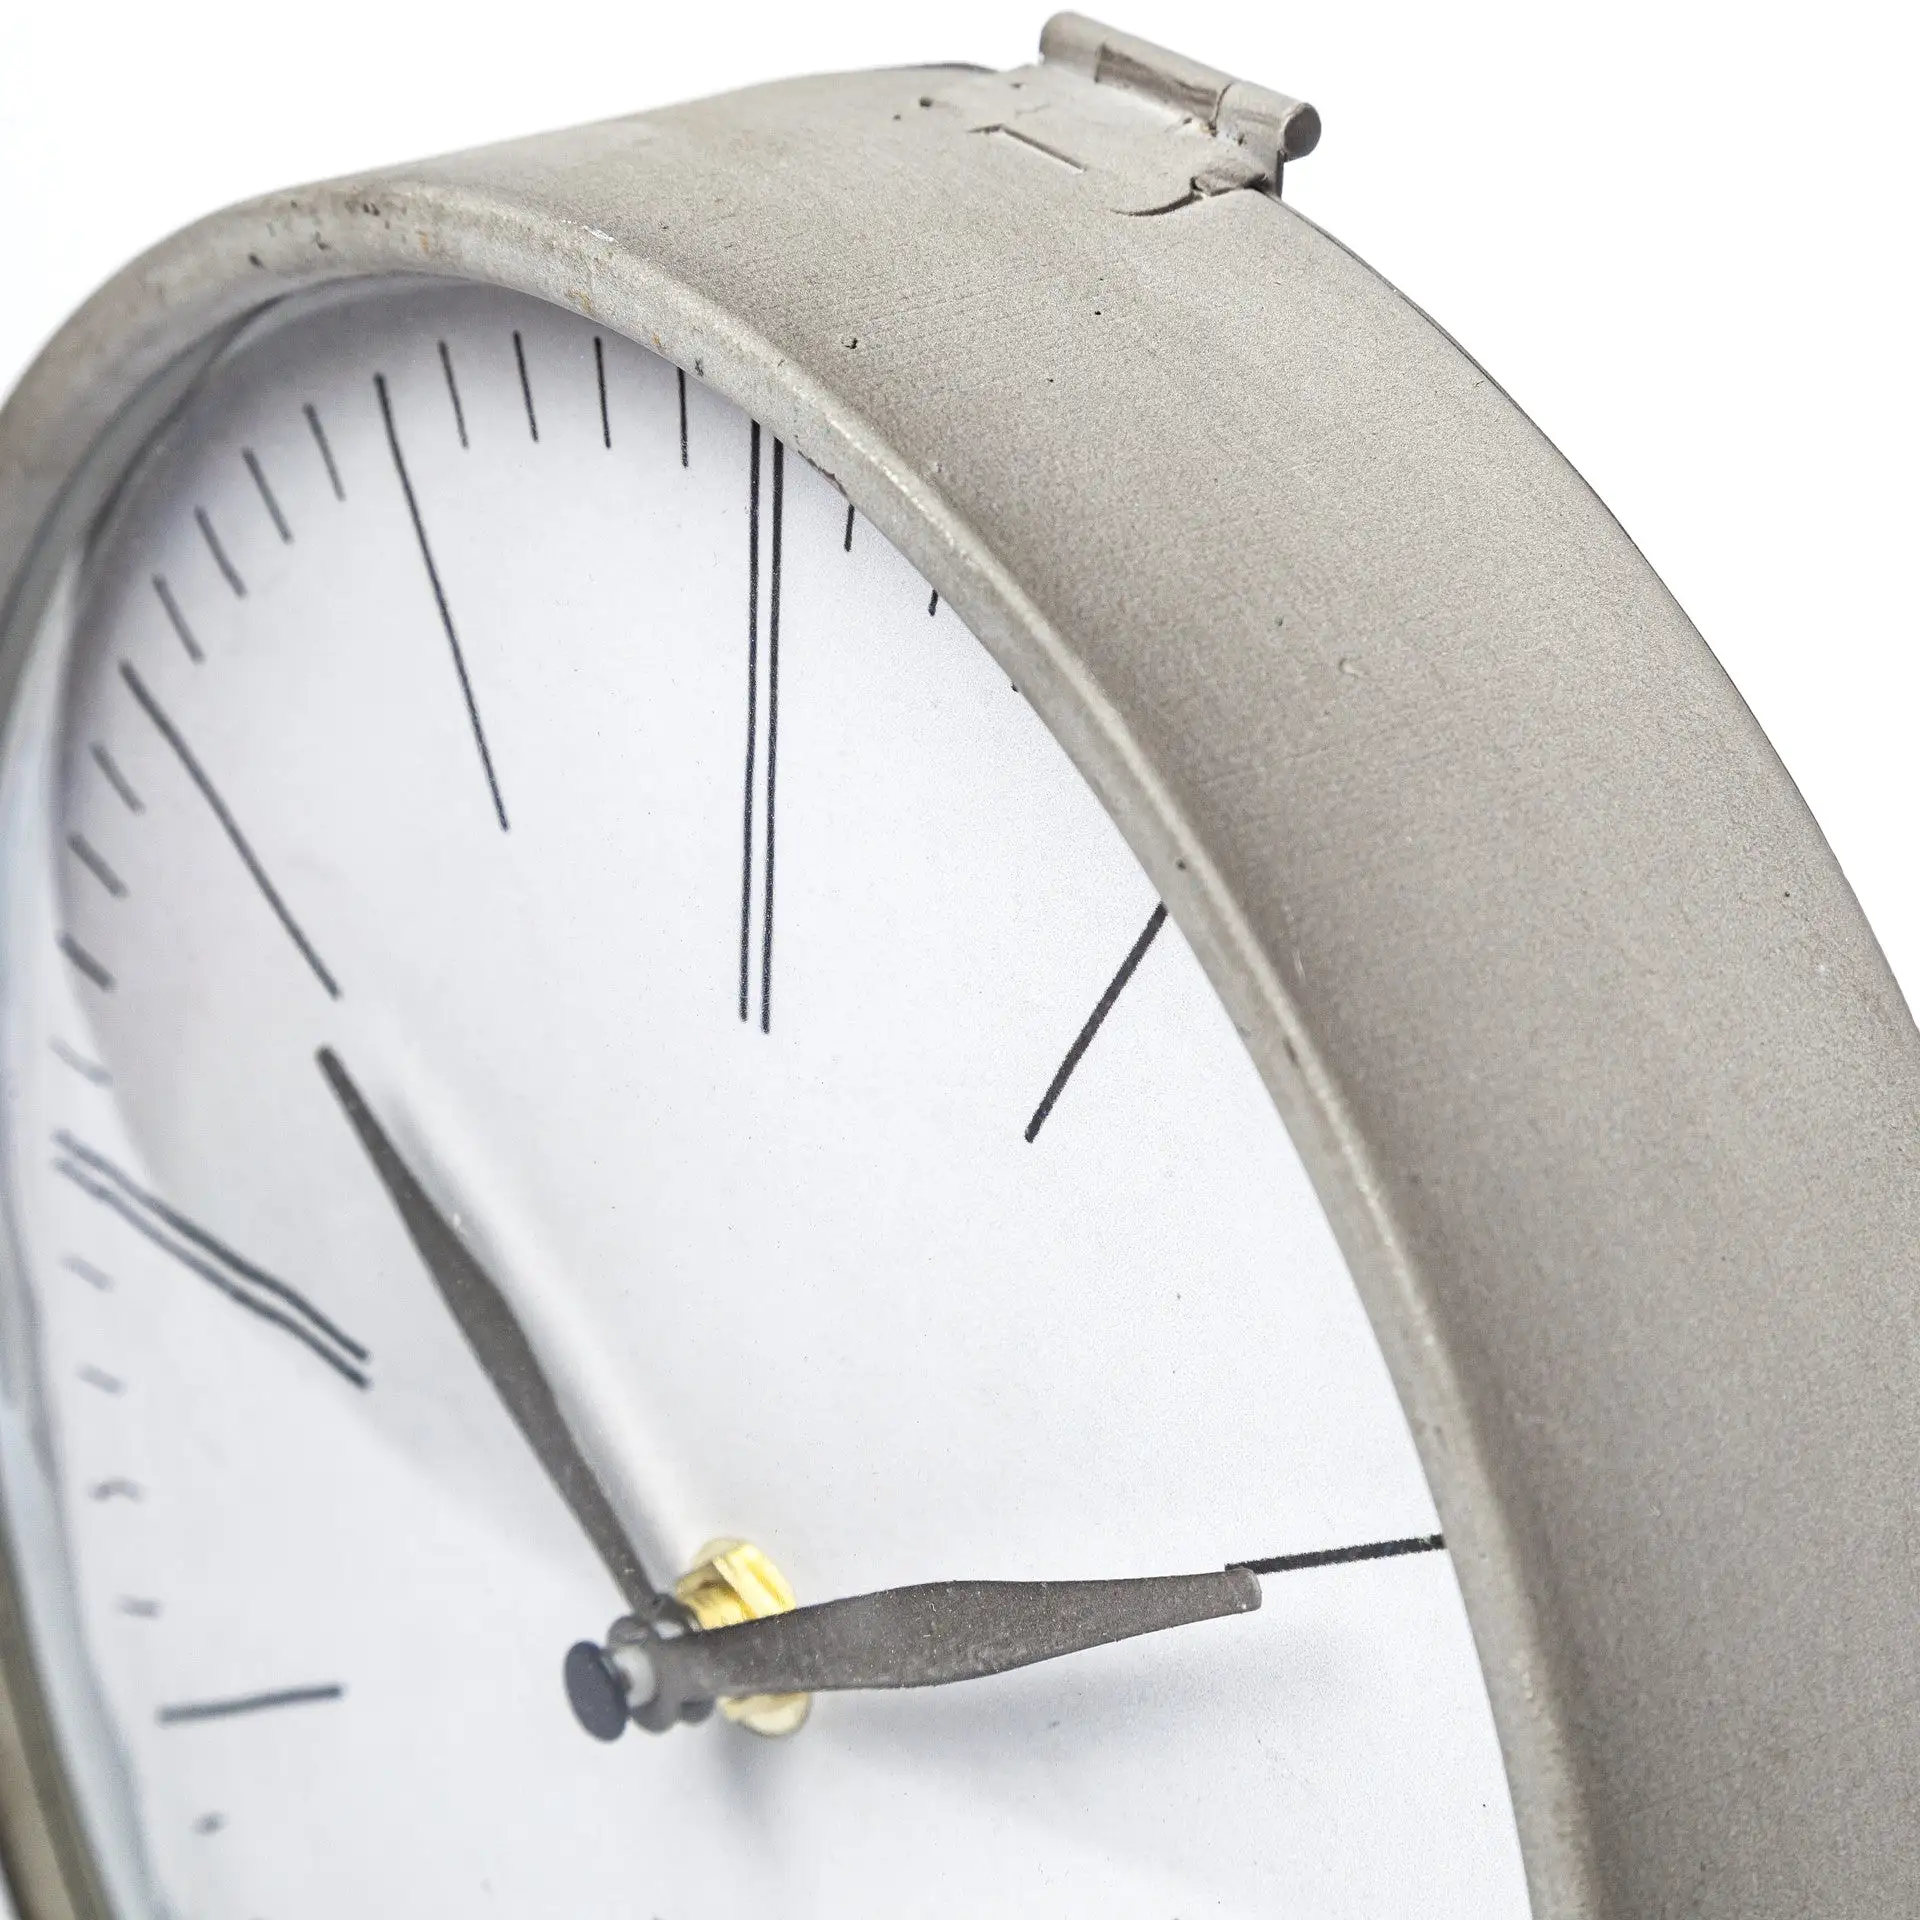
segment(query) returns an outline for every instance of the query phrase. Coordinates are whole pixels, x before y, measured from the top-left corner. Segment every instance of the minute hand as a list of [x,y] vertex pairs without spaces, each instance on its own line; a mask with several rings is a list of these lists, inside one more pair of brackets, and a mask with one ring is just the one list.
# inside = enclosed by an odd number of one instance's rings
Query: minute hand
[[533,1350],[501,1290],[413,1175],[336,1054],[321,1048],[317,1061],[401,1218],[441,1296],[512,1418],[630,1605],[644,1617],[653,1613],[659,1597],[601,1484],[581,1452]]
[[728,1627],[664,1638],[644,1628],[635,1636],[654,1678],[652,1699],[635,1706],[642,1725],[673,1724],[686,1706],[742,1695],[933,1686],[980,1678],[1128,1638],[1256,1609],[1262,1601],[1259,1579],[1244,1566],[1218,1572],[1155,1578],[1046,1582],[950,1581],[897,1588],[809,1606]]

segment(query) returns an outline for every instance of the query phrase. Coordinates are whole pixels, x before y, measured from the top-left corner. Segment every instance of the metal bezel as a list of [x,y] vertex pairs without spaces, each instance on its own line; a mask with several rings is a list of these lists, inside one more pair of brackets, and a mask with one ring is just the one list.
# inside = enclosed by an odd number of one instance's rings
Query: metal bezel
[[[1338,244],[1258,190],[1197,195],[1141,218],[1103,186],[978,137],[981,90],[1037,85],[1065,118],[1094,81],[1037,68],[998,78],[930,70],[806,80],[269,198],[205,220],[131,265],[69,322],[0,413],[0,570],[8,606],[0,682],[9,700],[46,584],[139,436],[123,424],[237,321],[298,290],[372,274],[427,273],[505,286],[587,313],[701,377],[825,470],[962,615],[1052,727],[1131,842],[1234,1016],[1326,1204],[1407,1410],[1453,1549],[1505,1750],[1535,1910],[1551,1916],[1878,1914],[1920,1907],[1920,1724],[1901,1687],[1920,1623],[1906,1534],[1920,1430],[1909,1326],[1920,1269],[1920,1036],[1840,871],[1787,775],[1691,625],[1582,481],[1470,358]],[[78,1872],[30,1662],[0,1638],[0,1837],[29,1916],[97,1911]]]

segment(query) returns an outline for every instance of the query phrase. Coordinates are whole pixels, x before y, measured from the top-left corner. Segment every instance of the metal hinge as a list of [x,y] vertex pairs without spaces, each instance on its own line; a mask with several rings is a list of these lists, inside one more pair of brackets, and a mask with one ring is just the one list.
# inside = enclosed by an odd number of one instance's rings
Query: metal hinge
[[[1321,133],[1320,116],[1310,104],[1234,77],[1079,14],[1062,12],[1049,20],[1042,31],[1040,49],[1043,61],[1080,73],[1097,85],[1123,89],[1189,116],[1256,166],[1262,183],[1277,192],[1286,161],[1304,157],[1316,147]],[[1228,165],[1220,174],[1221,186],[1248,184],[1242,169]],[[1207,184],[1196,176],[1195,187],[1204,192]]]

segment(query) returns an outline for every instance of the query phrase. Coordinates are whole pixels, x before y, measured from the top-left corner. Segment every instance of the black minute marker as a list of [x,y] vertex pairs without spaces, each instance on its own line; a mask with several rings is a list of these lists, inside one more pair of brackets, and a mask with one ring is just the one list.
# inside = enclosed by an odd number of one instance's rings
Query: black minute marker
[[443,370],[455,420],[460,446],[464,451],[469,445],[468,433],[448,343],[443,339],[437,342],[438,354]]
[[1024,1139],[1031,1145],[1083,1055],[1151,945],[1168,916],[1164,903],[1156,906],[1143,929],[1064,1058],[1025,1130]]
[[[139,1184],[107,1157],[64,1130],[54,1134],[55,1145],[77,1165],[67,1176],[74,1179],[79,1171],[115,1189],[142,1212],[216,1260],[228,1271],[225,1277],[270,1296],[289,1307],[314,1331],[361,1363],[371,1358],[366,1348],[347,1335],[300,1290],[240,1255],[221,1239]],[[168,1246],[164,1249],[180,1257],[179,1249]],[[106,1199],[104,1192],[92,1197]]]
[[739,1018],[744,1022],[749,1019],[753,841],[756,759],[758,736],[760,512],[761,429],[758,422],[751,422],[749,445],[748,543],[748,674],[742,840],[742,863],[738,1000]]
[[[450,649],[455,671],[479,756],[501,831],[508,831],[508,819],[464,657],[401,448],[385,375],[376,373],[374,381],[389,446],[438,612]],[[462,422],[462,444],[466,439]],[[451,361],[447,361],[451,381]]]
[[114,899],[125,899],[129,890],[113,868],[82,834],[75,830],[68,835],[67,846],[75,857]]
[[237,598],[245,598],[247,593],[246,585],[226,552],[215,531],[205,507],[195,506],[194,517],[205,542],[228,585]]
[[242,458],[273,524],[283,544],[291,544],[294,536],[272,491],[256,454],[252,448],[242,450]]
[[346,497],[341,477],[317,410],[311,402],[303,405],[303,412],[323,462],[336,501],[344,502]]
[[230,1698],[162,1706],[157,1710],[156,1721],[163,1727],[247,1714],[293,1706],[338,1700],[344,1696],[345,1687],[337,1683],[286,1688]]
[[80,973],[102,992],[112,992],[115,984],[112,974],[69,933],[63,932],[58,936],[58,949]]
[[201,764],[131,664],[122,661],[121,676],[144,711],[170,747],[216,817],[262,895],[329,996],[339,999],[340,989],[268,877],[256,854]]
[[60,1038],[54,1037],[49,1044],[54,1055],[91,1085],[104,1088],[112,1085],[112,1077],[109,1071],[98,1063],[81,1054]]
[[522,335],[519,329],[514,329],[512,336],[520,383],[532,441],[538,443],[539,434]]
[[[203,661],[203,651],[187,623],[165,576],[155,574],[151,580],[157,599],[189,658],[196,665]],[[97,759],[105,750],[96,746],[94,750]]]
[[772,489],[772,515],[767,665],[767,728],[763,906],[762,917],[760,1025],[763,1033],[770,1032],[771,985],[774,927],[775,877],[775,807],[778,733],[779,657],[782,576],[784,445],[777,437],[773,444]]
[[90,747],[89,751],[100,771],[128,810],[136,815],[145,812],[144,803],[128,781],[103,743],[95,742]]

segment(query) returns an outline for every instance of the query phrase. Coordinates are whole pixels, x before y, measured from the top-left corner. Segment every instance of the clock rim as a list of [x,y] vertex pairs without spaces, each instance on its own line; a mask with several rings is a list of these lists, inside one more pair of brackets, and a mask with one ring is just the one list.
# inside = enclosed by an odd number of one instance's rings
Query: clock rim
[[[1596,1809],[1629,1763],[1680,1771],[1693,1744],[1665,1738],[1668,1702],[1644,1698],[1614,1725],[1593,1725],[1588,1701],[1633,1697],[1637,1592],[1625,1575],[1604,1596],[1614,1632],[1569,1645],[1529,1503],[1584,1488],[1581,1523],[1600,1548],[1619,1521],[1602,1462],[1553,1461],[1552,1434],[1532,1450],[1497,1418],[1511,1355],[1466,1350],[1458,1290],[1411,1239],[1389,1140],[1369,1136],[1348,1098],[1357,1058],[1329,1061],[1314,1008],[1272,931],[1291,877],[1277,848],[1264,876],[1233,878],[1179,794],[1184,749],[1150,751],[1101,670],[1121,651],[1154,647],[1158,634],[1071,632],[1045,610],[1046,587],[955,501],[954,478],[879,424],[871,386],[821,373],[826,302],[798,317],[770,295],[757,310],[714,292],[739,227],[710,241],[710,273],[647,244],[644,213],[693,214],[712,183],[748,185],[766,131],[864,113],[899,74],[802,81],[264,198],[202,220],[140,258],[93,297],[49,345],[0,413],[1,700],[10,711],[20,663],[62,556],[121,471],[235,330],[277,302],[332,283],[405,274],[509,289],[589,317],[687,369],[816,464],[919,570],[1015,679],[1114,817],[1234,1016],[1327,1210],[1388,1362],[1446,1528],[1494,1708],[1536,1913],[1561,1916],[1643,1912],[1649,1884],[1679,1908],[1687,1856],[1727,1844],[1712,1787],[1664,1832],[1641,1832]],[[1891,1018],[1851,1071],[1875,1096],[1834,1150],[1843,1174],[1822,1180],[1778,1148],[1766,1110],[1732,1115],[1726,1173],[1689,1193],[1737,1228],[1741,1181],[1765,1176],[1803,1182],[1808,1230],[1825,1234],[1839,1334],[1868,1339],[1891,1281],[1914,1270],[1913,1198],[1888,1186],[1884,1143],[1867,1135],[1888,1087],[1920,1113],[1920,1039],[1837,865],[1733,687],[1721,678],[1702,722],[1739,790],[1736,813],[1793,843],[1818,869],[1817,932]],[[0,1528],[0,1836],[28,1917],[106,1910],[89,1881],[25,1642],[8,1542]],[[1866,1399],[1781,1466],[1795,1502],[1842,1497],[1860,1448],[1899,1450],[1877,1403]],[[1729,1360],[1714,1392],[1758,1418],[1794,1367],[1709,1298]],[[1804,1050],[1816,984],[1748,931],[1747,974],[1765,981],[1784,1049]],[[1699,1660],[1729,1670],[1727,1723],[1800,1649],[1786,1633],[1729,1663],[1705,1618],[1690,1628]],[[1565,750],[1572,728],[1618,728],[1659,692],[1618,683],[1543,720],[1535,749]],[[1515,1293],[1553,1311],[1562,1353],[1599,1352],[1610,1327],[1538,1274]],[[1724,857],[1625,784],[1613,791],[1623,833],[1706,858]],[[1678,1488],[1711,1410],[1675,1374],[1664,1447]],[[1401,327],[1385,347],[1480,373],[1426,318],[1385,288]],[[1514,480],[1578,478],[1496,388],[1486,402],[1522,424]],[[1875,1832],[1829,1911],[1887,1884],[1898,1834]],[[1291,289],[1310,304],[1352,256],[1288,211],[1317,282]],[[870,157],[823,136],[804,155],[820,178],[853,192]],[[1731,1547],[1728,1519],[1701,1506],[1687,1550],[1706,1558]],[[1804,1744],[1842,1752],[1856,1731],[1839,1701]],[[1048,216],[1078,240],[1110,214],[1081,199]],[[1692,1912],[1763,1914],[1765,1897],[1723,1888]],[[1673,1199],[1656,1194],[1646,1244],[1681,1237]],[[1378,939],[1415,952],[1432,899]],[[876,200],[870,228],[875,255],[908,239]],[[949,408],[937,421],[955,467],[975,449]],[[1897,1607],[1864,1573],[1833,1603]],[[605,194],[610,232],[572,217],[579,192]],[[1603,515],[1565,536],[1575,550],[1621,535]],[[1598,1140],[1613,1086],[1581,1087]],[[1080,454],[1126,458],[1129,429],[1117,411],[1110,444]],[[903,145],[901,163],[939,170],[963,163]],[[1460,1170],[1490,1146],[1470,1125],[1459,1134]],[[1750,1021],[1752,996],[1727,990],[1719,1015]],[[1706,647],[1674,607],[1672,649]],[[1564,1000],[1514,1008],[1515,1020],[1560,1018]],[[1589,1390],[1586,1369],[1567,1370],[1569,1405]],[[1699,1004],[1679,995],[1673,1017],[1699,1024]],[[706,173],[674,172],[690,143]],[[1833,1846],[1861,1845],[1833,1814]],[[1398,535],[1384,524],[1371,532],[1384,556]],[[1422,1177],[1444,1184],[1457,1169],[1430,1163]],[[1406,774],[1384,751],[1375,778]],[[1354,362],[1384,343],[1356,337]]]

